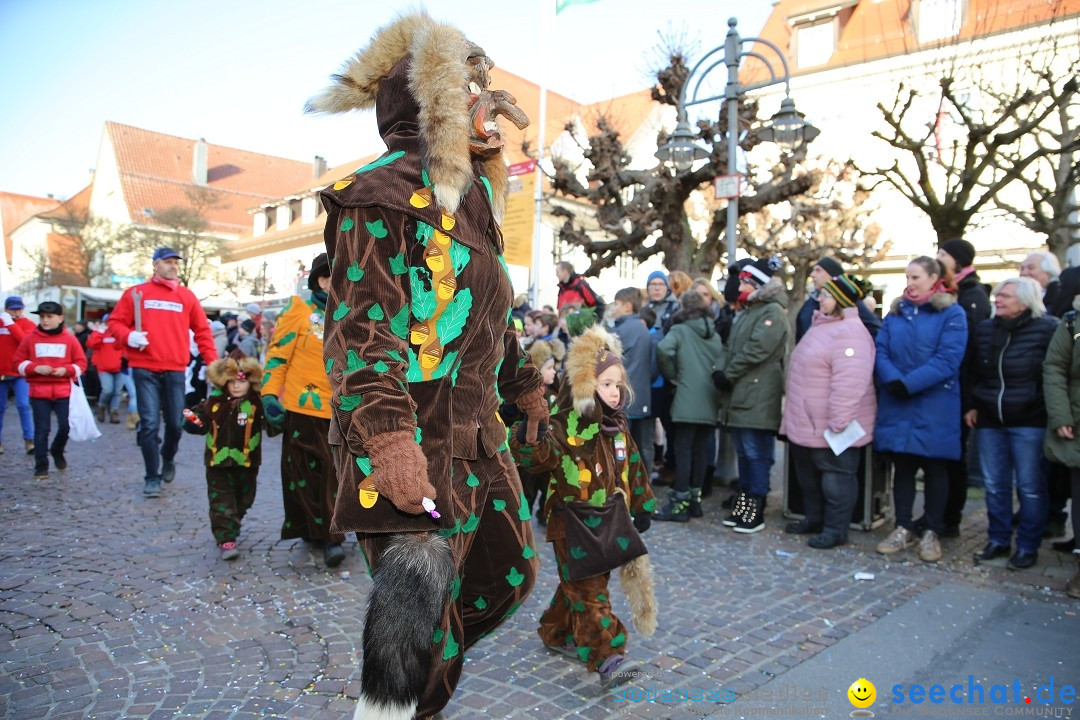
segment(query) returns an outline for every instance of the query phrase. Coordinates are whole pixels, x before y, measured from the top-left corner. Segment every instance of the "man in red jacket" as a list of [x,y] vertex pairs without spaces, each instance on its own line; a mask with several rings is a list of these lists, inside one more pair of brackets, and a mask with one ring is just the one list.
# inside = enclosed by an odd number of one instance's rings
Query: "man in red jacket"
[[[218,358],[207,316],[193,293],[178,282],[180,255],[171,248],[156,248],[153,257],[154,274],[151,280],[126,290],[108,319],[109,333],[128,347],[128,360],[135,383],[140,427],[138,439],[145,463],[144,497],[160,497],[162,481],[171,482],[175,476],[175,456],[182,431],[182,413],[185,395],[185,370],[190,360],[189,331],[194,333],[195,341],[207,365]],[[163,414],[165,429],[164,443],[158,435]]]
[[[33,313],[39,315],[40,324],[34,331],[24,337],[15,353],[14,361],[19,374],[28,378],[30,399],[34,419],[35,441],[35,479],[48,478],[48,456],[52,455],[56,469],[63,470],[67,467],[64,453],[69,433],[68,413],[72,379],[76,379],[87,370],[87,360],[80,344],[73,335],[63,330],[63,308],[59,303],[47,301],[41,303]],[[56,414],[58,427],[51,448],[48,442],[52,412]]]
[[[24,302],[20,296],[8,296],[4,304],[4,311],[0,313],[0,440],[2,440],[3,419],[6,412],[8,393],[13,392],[22,430],[23,440],[28,455],[34,452],[34,431],[33,418],[29,398],[29,388],[25,379],[18,374],[13,360],[15,352],[23,338],[35,329],[34,323],[23,316]],[[3,446],[0,442],[0,454],[3,454]]]

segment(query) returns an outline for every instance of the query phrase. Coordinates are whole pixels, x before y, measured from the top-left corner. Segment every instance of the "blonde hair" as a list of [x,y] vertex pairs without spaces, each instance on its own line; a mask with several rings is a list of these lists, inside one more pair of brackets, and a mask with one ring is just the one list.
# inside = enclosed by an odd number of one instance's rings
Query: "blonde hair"
[[669,284],[671,291],[676,297],[680,297],[683,293],[692,287],[692,281],[689,275],[682,271],[676,270],[669,273],[668,278]]
[[725,301],[723,297],[713,285],[710,280],[704,277],[695,278],[692,284],[691,289],[695,290],[699,287],[707,288],[708,294],[712,301],[716,303],[721,307],[725,306]]

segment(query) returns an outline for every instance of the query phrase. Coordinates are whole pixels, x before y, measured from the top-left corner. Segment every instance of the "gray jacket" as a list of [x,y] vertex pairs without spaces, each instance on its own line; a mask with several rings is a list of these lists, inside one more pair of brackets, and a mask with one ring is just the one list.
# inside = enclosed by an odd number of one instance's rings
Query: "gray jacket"
[[638,419],[648,417],[652,410],[650,404],[651,396],[652,368],[655,362],[654,348],[649,331],[644,322],[637,314],[620,317],[614,323],[614,333],[619,339],[623,348],[622,358],[633,393],[633,398],[626,408],[627,416],[631,419]]

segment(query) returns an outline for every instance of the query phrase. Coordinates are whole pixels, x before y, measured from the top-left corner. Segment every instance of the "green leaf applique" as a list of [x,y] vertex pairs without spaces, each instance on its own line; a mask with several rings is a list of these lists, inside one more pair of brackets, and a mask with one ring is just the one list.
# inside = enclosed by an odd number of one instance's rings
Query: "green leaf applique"
[[505,500],[499,499],[493,499],[493,509],[497,512],[501,512],[505,510],[506,504]]
[[393,333],[402,339],[407,339],[409,332],[409,307],[406,305],[401,308],[399,312],[392,317],[390,321],[390,326]]
[[403,156],[405,152],[400,150],[388,154],[377,159],[359,168],[355,172],[356,175],[366,172],[388,165]]
[[516,567],[512,567],[510,572],[506,577],[507,582],[513,587],[517,587],[521,585],[525,578],[523,574],[517,571]]
[[389,369],[388,364],[380,360],[372,365],[372,369],[376,372],[382,373],[386,373]]
[[413,316],[420,321],[424,321],[430,318],[434,312],[437,305],[437,300],[433,290],[425,288],[425,284],[430,285],[430,277],[426,268],[410,267],[411,309]]
[[589,528],[594,529],[600,525],[602,521],[598,515],[591,515],[583,520],[583,524]]
[[408,269],[402,252],[389,258],[389,262],[391,273],[394,275],[401,275],[406,273]]
[[436,327],[436,332],[441,343],[444,347],[461,334],[468,319],[472,305],[472,296],[469,288],[464,288],[455,295],[439,318]]
[[354,221],[351,217],[347,217],[342,220],[340,227],[340,232],[347,232],[351,230],[355,225]]
[[385,318],[385,314],[380,304],[376,303],[368,310],[367,314],[368,318],[375,321],[380,321]]
[[358,262],[354,261],[347,270],[346,274],[348,279],[353,282],[359,282],[365,274],[365,271],[360,267]]
[[581,560],[587,556],[587,552],[580,546],[574,545],[570,550],[570,554],[573,559],[577,560]]
[[606,489],[601,488],[593,492],[588,501],[590,505],[597,507],[603,506],[606,501]]
[[475,513],[471,513],[469,517],[462,526],[462,533],[469,533],[474,532],[479,525],[479,519]]
[[364,474],[366,476],[370,475],[372,471],[372,468],[370,460],[368,457],[357,457],[355,460],[357,466]]
[[357,394],[355,395],[348,395],[340,396],[339,401],[339,407],[342,412],[350,412],[362,404],[362,395]]
[[274,344],[278,347],[282,347],[293,341],[296,337],[296,332],[289,332]]
[[341,320],[350,312],[351,309],[346,303],[342,302],[337,306],[332,316],[334,321],[337,322]]
[[576,464],[569,455],[562,455],[561,460],[562,470],[567,483],[572,486],[580,488],[579,475],[579,470]]
[[579,437],[586,441],[591,439],[596,436],[599,431],[599,427],[598,423],[593,423],[580,432]]
[[455,275],[459,276],[470,261],[470,249],[466,246],[452,239],[449,250],[450,262],[455,271]]
[[271,370],[275,368],[285,364],[286,363],[285,358],[275,357],[269,359],[266,363],[264,367],[265,370]]
[[384,238],[388,235],[388,231],[384,224],[382,219],[379,219],[373,222],[366,222],[365,225],[371,235],[378,239]]
[[476,475],[470,472],[466,480],[466,484],[470,487],[476,487],[480,484],[479,480]]
[[368,365],[352,348],[347,351],[346,364],[346,372],[349,373],[362,369]]
[[249,451],[253,450],[259,446],[261,441],[261,434],[255,433],[249,440],[248,447]]
[[335,359],[336,358],[330,357],[326,360],[325,367],[325,371],[327,375],[330,375]]
[[629,545],[629,541],[627,538],[620,536],[616,536],[616,542],[622,551],[626,551]]

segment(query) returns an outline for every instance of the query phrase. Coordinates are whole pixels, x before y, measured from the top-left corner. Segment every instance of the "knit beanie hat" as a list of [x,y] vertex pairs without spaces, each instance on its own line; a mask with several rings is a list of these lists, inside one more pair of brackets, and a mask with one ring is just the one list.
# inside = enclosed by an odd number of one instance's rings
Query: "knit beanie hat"
[[844,273],[833,277],[821,288],[835,299],[839,307],[844,308],[854,307],[858,300],[866,297],[866,290],[862,282],[853,275]]
[[817,261],[816,265],[820,267],[828,273],[829,277],[834,278],[843,274],[844,272],[842,264],[834,258],[829,256],[824,256]]
[[953,238],[941,244],[940,248],[953,257],[956,261],[957,269],[962,269],[972,265],[976,254],[975,248],[971,243],[960,238]]
[[779,257],[774,256],[769,258],[763,258],[755,260],[745,266],[740,273],[740,280],[747,282],[759,289],[770,281],[775,272],[782,267],[782,263]]
[[649,274],[647,281],[647,285],[655,279],[661,279],[670,289],[670,284],[667,276],[663,271],[657,270]]
[[595,370],[597,377],[607,369],[615,365],[623,365],[619,354],[609,349],[605,348],[598,354]]
[[253,332],[255,329],[255,321],[249,318],[243,321],[240,325],[241,329],[249,333]]

